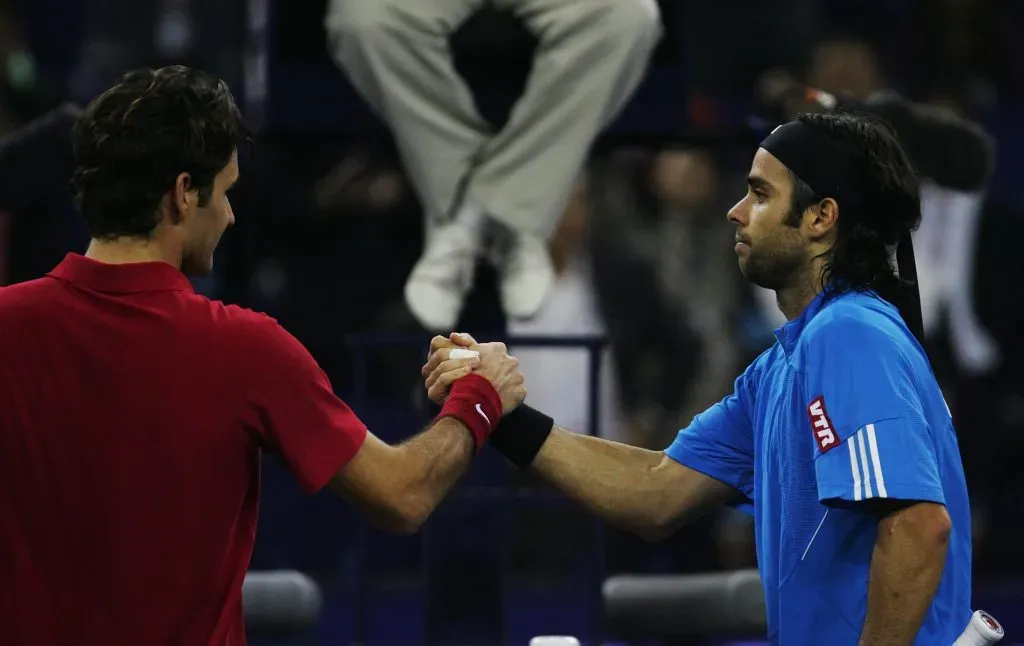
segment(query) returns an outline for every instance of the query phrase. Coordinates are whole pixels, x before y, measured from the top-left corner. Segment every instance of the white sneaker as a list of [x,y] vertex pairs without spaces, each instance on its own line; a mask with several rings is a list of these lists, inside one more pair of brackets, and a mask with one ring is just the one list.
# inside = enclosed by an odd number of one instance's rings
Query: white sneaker
[[411,312],[426,329],[433,331],[451,331],[457,323],[466,295],[472,286],[477,259],[481,246],[480,236],[473,229],[457,221],[440,228],[433,232],[420,259],[414,267],[405,285],[404,292],[406,303]]
[[506,315],[516,319],[530,319],[540,311],[550,291],[554,281],[554,271],[550,254],[544,241],[531,235],[515,234],[499,265],[501,302]]

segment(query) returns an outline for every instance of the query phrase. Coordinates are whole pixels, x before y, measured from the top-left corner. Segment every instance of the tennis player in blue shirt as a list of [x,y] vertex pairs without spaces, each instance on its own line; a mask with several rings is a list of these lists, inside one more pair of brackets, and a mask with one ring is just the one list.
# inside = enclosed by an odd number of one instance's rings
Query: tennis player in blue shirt
[[[896,306],[913,293],[895,271],[889,251],[920,222],[917,181],[908,159],[889,129],[876,121],[842,114],[816,114],[780,126],[760,145],[749,172],[747,193],[727,214],[736,227],[736,251],[741,269],[750,281],[774,291],[788,322],[775,331],[776,342],[736,379],[734,392],[694,419],[665,452],[650,451],[562,430],[540,412],[523,405],[504,419],[491,443],[520,467],[531,468],[604,519],[650,538],[664,537],[714,504],[736,504],[755,518],[758,561],[766,598],[769,638],[772,644],[850,646],[951,645],[971,619],[971,541],[968,497],[954,426],[927,357]],[[433,400],[445,398],[437,377],[462,365],[448,356],[451,348],[475,343],[470,337],[436,337],[424,375]]]

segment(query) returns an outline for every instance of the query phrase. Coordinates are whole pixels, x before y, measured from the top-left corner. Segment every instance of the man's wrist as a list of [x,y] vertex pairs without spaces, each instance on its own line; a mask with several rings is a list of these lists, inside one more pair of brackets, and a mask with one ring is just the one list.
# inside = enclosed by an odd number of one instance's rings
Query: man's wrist
[[452,417],[460,421],[472,434],[475,444],[475,451],[479,452],[492,434],[501,418],[502,406],[500,396],[488,380],[476,374],[471,374],[454,382],[449,395],[436,418]]
[[521,469],[528,469],[553,429],[554,423],[552,418],[529,406],[523,404],[503,417],[490,438],[491,446],[500,452],[516,466]]

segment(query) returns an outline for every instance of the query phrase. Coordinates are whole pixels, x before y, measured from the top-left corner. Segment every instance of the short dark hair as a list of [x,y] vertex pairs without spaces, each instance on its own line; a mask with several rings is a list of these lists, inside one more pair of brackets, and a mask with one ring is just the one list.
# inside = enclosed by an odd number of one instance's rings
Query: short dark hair
[[73,143],[77,166],[73,179],[76,200],[93,238],[110,239],[123,236],[148,237],[160,222],[159,205],[164,194],[172,189],[178,175],[186,171],[199,192],[201,206],[209,200],[214,178],[230,161],[233,153],[251,139],[234,99],[225,82],[199,70],[181,66],[169,66],[155,70],[139,70],[126,73],[120,81],[89,104],[73,130]]
[[[869,115],[838,113],[800,114],[797,119],[830,140],[846,156],[850,169],[857,173],[856,181],[861,190],[854,200],[837,200],[840,212],[836,242],[827,253],[823,269],[823,282],[836,292],[873,290],[890,302],[899,303],[910,284],[900,279],[895,270],[891,250],[905,234],[916,229],[921,217],[918,176],[889,124]],[[793,174],[792,214],[796,219],[808,208],[831,196],[819,194],[800,178]]]

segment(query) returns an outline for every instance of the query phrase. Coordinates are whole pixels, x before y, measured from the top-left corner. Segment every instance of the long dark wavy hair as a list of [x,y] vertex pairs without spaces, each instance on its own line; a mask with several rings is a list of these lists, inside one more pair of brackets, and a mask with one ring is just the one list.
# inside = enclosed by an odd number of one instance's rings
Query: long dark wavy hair
[[[901,279],[896,271],[892,250],[903,235],[918,228],[921,216],[918,179],[915,170],[892,130],[885,122],[870,116],[839,113],[801,114],[798,119],[829,139],[847,158],[849,167],[858,173],[857,184],[862,188],[858,196],[836,200],[839,205],[838,235],[835,243],[826,254],[821,281],[833,294],[848,291],[873,291],[886,300],[899,305],[913,285]],[[829,196],[819,194],[798,177],[793,176],[792,212],[796,218],[807,209]]]

